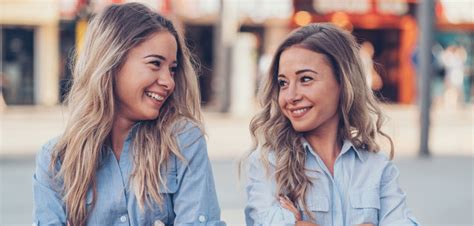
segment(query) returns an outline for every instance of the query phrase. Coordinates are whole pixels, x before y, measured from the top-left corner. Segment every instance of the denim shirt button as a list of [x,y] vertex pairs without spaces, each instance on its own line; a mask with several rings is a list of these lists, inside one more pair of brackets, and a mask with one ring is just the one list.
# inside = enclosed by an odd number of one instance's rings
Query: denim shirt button
[[199,218],[198,218],[201,223],[206,221],[206,216],[202,215],[200,215]]
[[120,221],[122,222],[126,222],[127,218],[127,217],[128,216],[124,215],[120,217]]

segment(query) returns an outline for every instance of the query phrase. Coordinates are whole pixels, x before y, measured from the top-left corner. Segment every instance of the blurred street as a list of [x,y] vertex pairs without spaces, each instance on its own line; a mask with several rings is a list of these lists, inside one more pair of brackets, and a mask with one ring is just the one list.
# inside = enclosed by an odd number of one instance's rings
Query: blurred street
[[[293,29],[313,23],[329,22],[351,33],[360,46],[358,54],[362,63],[367,84],[387,104],[381,105],[388,118],[382,130],[393,139],[395,146],[395,162],[401,171],[400,184],[408,196],[408,204],[421,225],[446,226],[474,226],[474,16],[474,0],[282,0],[276,1],[164,0],[0,0],[0,226],[31,225],[33,207],[32,178],[35,168],[35,155],[42,145],[63,132],[69,113],[61,104],[70,92],[71,84],[79,75],[71,72],[77,55],[88,46],[87,40],[102,40],[86,36],[90,19],[113,3],[140,2],[171,21],[186,41],[199,77],[199,90],[204,113],[209,155],[212,163],[223,220],[230,226],[244,225],[244,178],[238,179],[238,161],[251,149],[252,143],[248,125],[255,112],[255,100],[257,87],[268,73],[275,51]],[[427,130],[430,156],[419,157],[419,149],[426,144]],[[381,153],[388,155],[389,143],[384,139],[380,139]],[[426,129],[429,104],[432,104],[429,129]],[[107,58],[108,51],[99,51],[100,57]],[[76,71],[89,71],[80,67]]]
[[[400,184],[408,196],[408,203],[421,225],[473,225],[474,181],[473,134],[473,110],[472,106],[459,110],[434,109],[432,113],[430,143],[432,158],[417,158],[418,140],[418,115],[416,106],[384,105],[384,109],[389,118],[385,131],[395,140],[396,154],[395,160],[401,171]],[[59,107],[48,108],[47,107],[12,107],[0,114],[0,225],[31,225],[33,205],[31,179],[34,169],[34,155],[41,145],[51,138],[60,134],[67,117],[67,111]],[[249,117],[239,117],[207,112],[205,116],[209,152],[213,165],[219,199],[222,210],[222,218],[231,226],[244,225],[243,208],[245,200],[243,185],[237,178],[237,160],[252,146],[248,129]]]

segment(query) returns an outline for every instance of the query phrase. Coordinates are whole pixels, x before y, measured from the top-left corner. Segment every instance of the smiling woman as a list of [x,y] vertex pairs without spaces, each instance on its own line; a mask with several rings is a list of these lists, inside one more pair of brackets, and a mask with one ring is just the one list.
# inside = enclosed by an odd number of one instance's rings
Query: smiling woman
[[334,124],[334,121],[339,120],[336,114],[339,102],[339,92],[340,88],[328,59],[322,54],[297,46],[291,47],[282,53],[279,68],[278,83],[280,87],[280,91],[278,101],[282,112],[290,121],[295,131],[301,132],[312,131],[316,132],[315,127],[320,129]]
[[38,154],[33,182],[35,205],[34,215],[35,225],[114,225],[118,224],[133,225],[226,225],[220,218],[220,213],[202,125],[197,78],[191,63],[190,55],[181,36],[170,21],[137,2],[119,5],[111,5],[93,19],[89,25],[83,49],[75,62],[73,86],[67,100],[71,115],[63,134],[47,143]]
[[130,50],[126,60],[116,75],[116,84],[115,91],[117,98],[117,117],[122,119],[134,121],[141,120],[152,120],[156,119],[162,106],[175,87],[174,76],[176,72],[177,64],[176,56],[177,50],[177,44],[175,39],[172,34],[166,31],[162,31],[154,34],[142,43]]
[[[361,61],[358,54],[358,46],[351,34],[331,24],[322,23],[304,26],[290,34],[277,50],[268,75],[265,79],[260,94],[262,109],[253,119],[250,126],[255,143],[255,149],[244,160],[248,177],[246,189],[248,198],[245,212],[247,225],[305,225],[310,226],[347,225],[417,225],[406,205],[406,195],[401,191],[397,181],[399,170],[387,157],[377,153],[379,148],[375,139],[377,135],[385,136],[392,143],[391,139],[381,131],[383,115],[372,92],[366,82]],[[390,152],[390,160],[393,156],[393,146]]]

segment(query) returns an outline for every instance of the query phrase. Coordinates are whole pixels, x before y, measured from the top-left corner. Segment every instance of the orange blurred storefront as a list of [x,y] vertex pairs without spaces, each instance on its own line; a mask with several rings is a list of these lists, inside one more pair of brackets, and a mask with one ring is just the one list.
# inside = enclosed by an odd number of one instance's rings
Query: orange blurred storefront
[[[368,41],[374,46],[374,54],[373,59],[376,64],[376,69],[382,80],[384,86],[376,93],[385,101],[406,104],[416,103],[416,66],[414,60],[417,43],[418,26],[416,19],[417,0],[293,0],[295,10],[292,20],[292,26],[297,27],[312,22],[331,22],[352,32],[360,43]],[[473,32],[474,23],[453,23],[446,20],[445,9],[453,6],[447,1],[437,1],[436,6],[437,30],[450,30],[455,29],[462,32]]]
[[360,43],[369,42],[373,45],[374,49],[373,59],[376,64],[376,69],[382,80],[383,85],[379,93],[385,101],[408,104],[414,102],[415,94],[415,72],[411,60],[411,56],[416,45],[418,28],[416,24],[415,9],[414,3],[409,1],[343,0],[294,0],[295,13],[291,24],[296,27],[312,22],[331,22],[352,32]]

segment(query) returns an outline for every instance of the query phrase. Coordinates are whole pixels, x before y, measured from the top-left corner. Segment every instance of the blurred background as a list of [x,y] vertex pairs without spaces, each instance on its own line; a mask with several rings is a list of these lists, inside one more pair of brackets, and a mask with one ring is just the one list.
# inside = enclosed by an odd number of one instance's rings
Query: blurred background
[[[394,139],[396,151],[395,160],[401,171],[400,184],[408,196],[408,204],[422,225],[474,225],[474,153],[473,149],[474,1],[469,0],[141,0],[147,5],[169,18],[184,32],[189,46],[199,63],[200,87],[208,137],[208,147],[213,166],[223,219],[230,225],[244,225],[243,209],[245,201],[243,180],[238,179],[237,162],[252,146],[248,125],[257,108],[256,92],[261,76],[267,72],[273,52],[291,30],[312,22],[331,22],[352,32],[361,45],[360,54],[366,66],[367,80],[382,103],[388,119],[384,130]],[[0,0],[0,69],[0,225],[30,225],[32,221],[33,198],[31,181],[35,165],[35,154],[43,143],[62,132],[68,117],[68,109],[62,103],[70,88],[71,76],[70,64],[75,50],[80,51],[88,20],[97,12],[109,4],[126,2],[130,0]],[[381,140],[384,154],[388,145]]]

